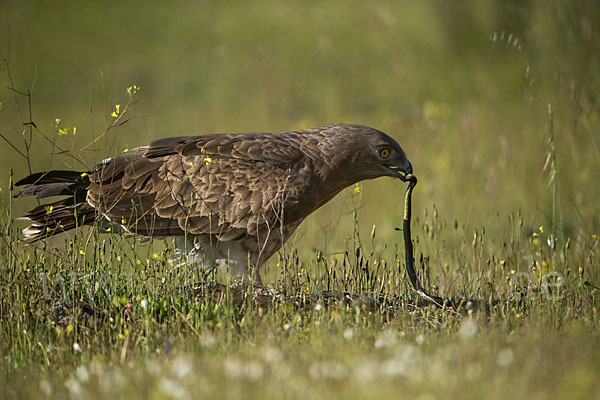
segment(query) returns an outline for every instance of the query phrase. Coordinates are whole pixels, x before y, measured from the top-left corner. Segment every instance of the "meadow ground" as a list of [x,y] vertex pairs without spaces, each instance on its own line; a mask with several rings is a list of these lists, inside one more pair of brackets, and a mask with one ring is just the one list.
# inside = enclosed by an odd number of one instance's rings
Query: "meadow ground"
[[[600,8],[596,1],[523,0],[498,2],[458,1],[450,8],[443,1],[213,2],[131,2],[112,6],[97,2],[5,1],[0,4],[0,55],[4,61],[0,77],[0,131],[3,148],[0,163],[0,398],[325,398],[592,398],[600,396],[599,290],[600,196],[599,174]],[[394,306],[376,307],[359,300],[331,306],[318,299],[309,304],[241,302],[230,291],[217,298],[199,296],[198,285],[208,279],[228,279],[191,268],[174,268],[168,261],[174,245],[168,240],[144,241],[82,228],[35,245],[24,245],[18,216],[37,203],[33,200],[11,201],[12,182],[38,169],[85,169],[104,158],[160,137],[215,132],[275,131],[311,127],[336,121],[374,126],[399,140],[420,178],[413,197],[413,235],[421,280],[433,294],[478,299],[480,310],[413,307],[415,296],[404,273],[401,224],[405,185],[391,179],[368,181],[345,191],[305,221],[283,251],[267,263],[262,280],[293,297],[323,291],[345,291],[383,299]]]

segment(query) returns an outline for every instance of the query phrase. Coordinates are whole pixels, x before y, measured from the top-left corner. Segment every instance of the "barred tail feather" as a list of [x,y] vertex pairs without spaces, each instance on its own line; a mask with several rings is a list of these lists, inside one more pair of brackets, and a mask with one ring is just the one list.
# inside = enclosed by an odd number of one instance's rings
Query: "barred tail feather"
[[17,186],[30,185],[13,196],[16,198],[31,196],[38,198],[42,198],[60,195],[71,195],[82,190],[87,191],[86,187],[90,183],[86,173],[70,171],[56,170],[51,170],[32,174],[25,178],[19,181],[15,185]]
[[50,236],[54,234],[70,230],[79,226],[93,223],[96,213],[94,208],[87,203],[87,188],[89,181],[86,174],[78,172],[54,170],[32,174],[16,183],[17,186],[30,185],[16,194],[14,198],[33,196],[39,199],[54,196],[67,195],[67,198],[35,207],[19,219],[29,220],[32,224],[23,230],[24,237],[33,242]]

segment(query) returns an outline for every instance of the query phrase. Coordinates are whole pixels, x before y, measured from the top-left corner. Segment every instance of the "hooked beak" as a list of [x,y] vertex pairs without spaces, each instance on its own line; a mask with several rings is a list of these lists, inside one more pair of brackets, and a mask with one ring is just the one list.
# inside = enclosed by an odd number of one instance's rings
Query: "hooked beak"
[[401,165],[388,165],[387,168],[393,171],[393,174],[397,177],[404,182],[406,182],[409,180],[408,175],[412,175],[413,171],[413,169],[411,163],[407,160]]

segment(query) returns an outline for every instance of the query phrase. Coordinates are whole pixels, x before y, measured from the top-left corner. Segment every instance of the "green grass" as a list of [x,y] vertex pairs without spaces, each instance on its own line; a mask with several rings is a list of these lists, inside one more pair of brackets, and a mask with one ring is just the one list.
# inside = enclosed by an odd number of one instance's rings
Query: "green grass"
[[[593,1],[532,0],[491,3],[458,0],[450,9],[442,1],[360,2],[182,2],[167,8],[160,2],[118,4],[10,0],[1,3],[0,56],[7,61],[0,74],[0,133],[29,157],[22,157],[5,142],[0,167],[0,355],[0,397],[269,398],[593,398],[600,394],[596,372],[599,368],[600,216],[598,174],[600,167],[598,104],[600,56],[599,6]],[[305,221],[282,253],[272,258],[263,272],[263,281],[283,292],[283,264],[290,296],[335,289],[398,300],[397,307],[376,309],[359,302],[327,307],[321,302],[304,307],[284,303],[236,306],[230,293],[220,298],[200,298],[192,287],[208,278],[226,282],[228,277],[169,265],[172,243],[160,240],[149,242],[83,229],[31,246],[24,246],[17,217],[35,204],[34,200],[11,201],[11,183],[33,170],[79,168],[159,137],[213,132],[272,131],[309,127],[332,122],[364,123],[395,136],[408,154],[419,180],[413,196],[413,230],[418,270],[427,288],[436,294],[476,299],[495,304],[489,311],[443,310],[410,306],[413,295],[403,269],[402,218],[404,186],[388,178],[363,183],[358,194],[351,187]],[[110,114],[130,100],[125,89],[134,84],[141,87],[119,125]],[[30,99],[4,87],[32,93]]]

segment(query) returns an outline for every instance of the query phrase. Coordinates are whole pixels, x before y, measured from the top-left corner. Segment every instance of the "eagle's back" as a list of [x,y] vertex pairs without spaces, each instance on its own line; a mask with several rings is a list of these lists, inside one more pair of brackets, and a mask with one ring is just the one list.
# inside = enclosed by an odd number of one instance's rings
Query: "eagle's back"
[[319,195],[312,171],[312,158],[300,149],[311,133],[276,134],[256,133],[197,136],[162,139],[109,160],[98,166],[91,175],[86,201],[114,223],[122,224],[126,230],[148,236],[179,235],[186,233],[194,235],[209,234],[224,240],[238,239],[246,236],[257,237],[284,225],[297,223],[317,207]]

